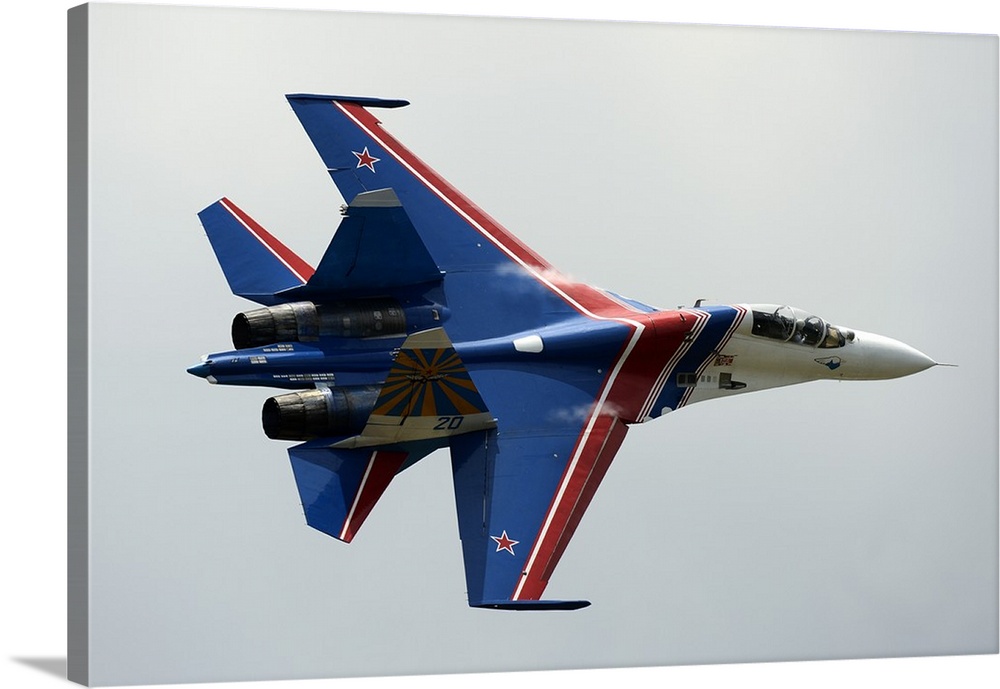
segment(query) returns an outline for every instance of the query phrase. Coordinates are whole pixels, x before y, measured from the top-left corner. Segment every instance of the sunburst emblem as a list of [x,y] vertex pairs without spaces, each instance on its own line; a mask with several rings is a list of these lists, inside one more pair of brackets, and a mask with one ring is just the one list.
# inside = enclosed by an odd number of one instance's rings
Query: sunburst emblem
[[454,349],[413,349],[400,351],[384,385],[374,413],[387,416],[450,416],[476,414],[484,411],[485,407],[470,377]]

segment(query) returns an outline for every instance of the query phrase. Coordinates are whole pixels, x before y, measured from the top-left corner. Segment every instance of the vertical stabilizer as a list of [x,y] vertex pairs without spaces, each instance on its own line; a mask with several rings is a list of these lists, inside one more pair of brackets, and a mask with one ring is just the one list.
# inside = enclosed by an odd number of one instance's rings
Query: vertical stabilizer
[[233,293],[261,304],[271,305],[283,301],[273,297],[277,292],[305,284],[314,272],[313,268],[229,200],[224,198],[201,211],[198,215]]

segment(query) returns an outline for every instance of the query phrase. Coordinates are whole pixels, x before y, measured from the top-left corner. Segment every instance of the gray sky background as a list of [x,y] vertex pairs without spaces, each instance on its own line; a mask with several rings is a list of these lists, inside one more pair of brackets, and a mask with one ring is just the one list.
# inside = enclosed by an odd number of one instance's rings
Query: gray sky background
[[[98,683],[551,668],[995,652],[997,643],[996,38],[317,14],[96,5],[92,16],[92,612],[93,679]],[[308,260],[317,261],[337,223],[338,195],[282,94],[297,90],[408,98],[413,106],[381,115],[389,130],[541,254],[576,277],[665,308],[696,300],[787,302],[846,325],[895,337],[958,369],[935,369],[901,381],[808,385],[700,405],[632,430],[546,593],[592,599],[592,608],[566,615],[500,614],[467,609],[447,457],[434,454],[394,483],[353,545],[344,546],[304,526],[284,448],[258,429],[264,389],[213,388],[183,372],[203,352],[227,347],[229,321],[246,303],[230,295],[194,213],[225,193]]]
[[[996,38],[226,10],[95,4],[91,14],[92,421],[92,680],[118,683],[506,670],[992,652],[997,646],[996,415]],[[430,457],[393,484],[353,545],[345,547],[304,526],[284,447],[259,431],[259,409],[267,390],[211,387],[183,372],[203,352],[227,348],[229,320],[246,305],[230,294],[194,213],[225,194],[308,260],[317,261],[337,224],[340,199],[282,94],[299,90],[408,98],[414,105],[380,116],[394,134],[540,253],[576,277],[666,308],[696,300],[783,302],[809,309],[835,322],[896,337],[959,369],[938,368],[901,381],[810,385],[700,405],[632,431],[546,592],[553,597],[587,597],[594,607],[574,614],[499,614],[467,609],[447,454]]]

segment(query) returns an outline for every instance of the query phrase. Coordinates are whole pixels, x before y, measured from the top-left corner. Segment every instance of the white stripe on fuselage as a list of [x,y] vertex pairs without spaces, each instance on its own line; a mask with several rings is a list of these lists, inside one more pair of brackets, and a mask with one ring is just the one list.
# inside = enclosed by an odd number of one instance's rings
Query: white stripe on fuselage
[[680,361],[688,352],[702,332],[710,317],[706,311],[692,310],[686,313],[693,313],[697,319],[695,324],[689,332],[690,336],[687,341],[682,344],[664,367],[655,382],[638,416],[639,422],[648,419],[653,405],[665,386],[670,374]]

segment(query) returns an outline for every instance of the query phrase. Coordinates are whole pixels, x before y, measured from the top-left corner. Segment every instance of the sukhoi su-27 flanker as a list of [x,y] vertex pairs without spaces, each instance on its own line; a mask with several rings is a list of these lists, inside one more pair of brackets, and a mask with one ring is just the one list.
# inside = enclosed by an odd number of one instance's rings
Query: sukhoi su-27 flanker
[[233,350],[209,354],[188,371],[215,384],[268,386],[287,390],[263,402],[262,425],[267,437],[300,443],[287,449],[308,525],[349,543],[394,477],[438,448],[449,448],[469,606],[508,609],[575,609],[589,604],[582,600],[543,600],[546,584],[631,426],[696,402],[820,379],[869,380],[906,376],[935,365],[929,357],[894,339],[832,324],[806,311],[778,304],[701,305],[664,311],[567,278],[485,213],[384,130],[369,109],[405,106],[407,101],[299,94],[286,96],[347,204],[331,244],[314,270],[228,199],[221,199],[198,214],[233,292],[262,306],[236,315],[232,325]]

